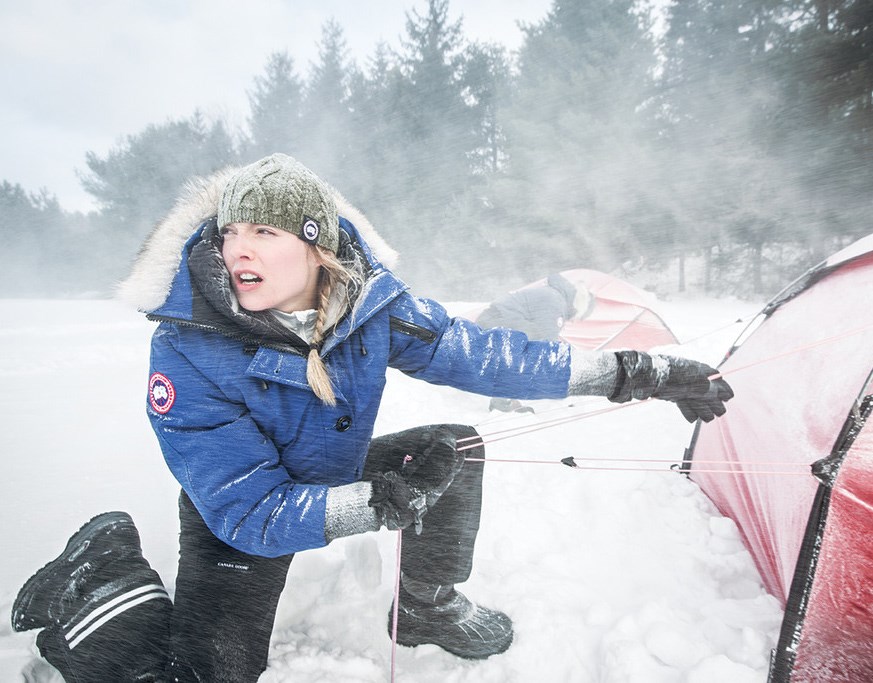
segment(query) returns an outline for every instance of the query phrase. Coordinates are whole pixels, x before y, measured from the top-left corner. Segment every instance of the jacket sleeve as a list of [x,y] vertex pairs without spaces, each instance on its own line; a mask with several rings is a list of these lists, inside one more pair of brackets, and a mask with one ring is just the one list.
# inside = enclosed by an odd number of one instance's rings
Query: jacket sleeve
[[391,338],[391,352],[389,364],[409,375],[437,384],[446,384],[463,390],[486,395],[527,399],[560,398],[567,396],[570,373],[570,349],[567,343],[531,340],[521,332],[504,328],[482,329],[464,318],[451,318],[439,303],[404,293],[393,302],[390,308]]
[[[249,554],[274,557],[326,545],[324,533],[326,486],[295,484],[282,464],[276,446],[261,432],[244,403],[233,401],[193,363],[186,352],[201,340],[186,343],[184,336],[172,325],[162,324],[153,336],[147,412],[167,464],[215,536],[232,547]],[[156,402],[155,385],[160,385]]]

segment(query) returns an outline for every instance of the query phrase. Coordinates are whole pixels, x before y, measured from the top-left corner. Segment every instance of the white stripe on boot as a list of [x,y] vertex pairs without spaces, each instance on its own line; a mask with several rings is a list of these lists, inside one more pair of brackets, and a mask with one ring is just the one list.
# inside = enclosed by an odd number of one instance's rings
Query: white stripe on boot
[[107,622],[131,608],[148,601],[155,599],[163,599],[170,600],[169,596],[164,587],[159,584],[152,584],[136,588],[112,599],[92,612],[85,618],[64,634],[71,650],[81,643],[85,638]]

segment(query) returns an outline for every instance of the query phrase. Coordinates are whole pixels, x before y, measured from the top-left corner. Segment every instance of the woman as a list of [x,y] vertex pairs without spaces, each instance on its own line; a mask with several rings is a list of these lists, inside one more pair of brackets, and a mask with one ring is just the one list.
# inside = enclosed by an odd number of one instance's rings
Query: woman
[[512,621],[502,612],[475,605],[454,587],[469,577],[480,512],[483,466],[464,457],[483,458],[482,446],[460,454],[457,441],[477,437],[473,428],[459,425],[428,426],[373,439],[372,433],[388,366],[425,380],[487,395],[538,399],[580,394],[603,395],[615,401],[653,397],[676,401],[689,421],[721,414],[732,393],[724,380],[709,381],[714,369],[692,361],[634,353],[579,353],[562,343],[529,341],[524,334],[504,329],[482,330],[468,321],[450,318],[437,302],[417,297],[373,254],[368,243],[382,244],[370,225],[317,176],[289,156],[277,154],[220,176],[191,190],[148,241],[125,288],[159,325],[153,336],[147,410],[167,464],[180,483],[180,558],[173,603],[142,554],[133,520],[120,511],[97,516],[72,537],[63,553],[31,578],[16,598],[12,618],[15,630],[40,628],[39,651],[71,681],[142,680],[254,681],[266,667],[268,647],[278,600],[293,553],[324,546],[337,538],[380,528],[411,530],[404,538],[397,641],[409,646],[432,642],[461,657],[482,658],[504,651],[512,641]]

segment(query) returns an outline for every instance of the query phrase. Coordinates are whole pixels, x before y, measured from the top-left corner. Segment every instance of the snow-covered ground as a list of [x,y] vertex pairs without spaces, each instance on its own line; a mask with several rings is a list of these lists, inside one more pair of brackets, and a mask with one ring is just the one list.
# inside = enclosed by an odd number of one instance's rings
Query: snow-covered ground
[[[484,511],[473,576],[462,588],[473,599],[505,611],[514,619],[516,638],[508,653],[480,662],[462,661],[433,646],[396,650],[396,681],[432,682],[763,683],[783,613],[777,601],[767,594],[732,521],[721,517],[695,484],[662,464],[624,463],[663,471],[574,470],[554,463],[565,457],[680,459],[693,431],[673,405],[649,402],[492,443],[487,452],[493,458],[536,460],[544,464],[494,462],[487,466]],[[0,301],[4,326],[0,331],[0,448],[3,452],[0,604],[0,681],[57,682],[61,677],[37,656],[34,633],[13,634],[8,617],[14,595],[29,575],[61,550],[68,536],[93,515],[109,509],[127,509],[140,527],[145,554],[172,590],[177,546],[176,485],[165,467],[143,411],[151,323],[112,301]],[[383,682],[391,676],[391,644],[385,628],[395,573],[396,533],[384,532],[339,540],[326,549],[299,554],[292,564],[274,632],[269,668],[261,681]],[[488,414],[488,399],[390,374],[377,434],[435,421],[469,422],[486,433],[611,406],[602,399],[536,402],[537,415]],[[660,303],[659,313],[687,345],[661,349],[716,364],[747,318],[760,306],[732,300],[689,299]]]

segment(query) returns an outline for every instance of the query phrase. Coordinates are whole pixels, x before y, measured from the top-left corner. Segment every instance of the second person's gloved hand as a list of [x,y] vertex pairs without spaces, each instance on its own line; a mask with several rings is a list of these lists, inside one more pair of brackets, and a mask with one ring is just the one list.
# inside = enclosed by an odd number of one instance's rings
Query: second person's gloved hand
[[620,403],[635,399],[658,398],[676,403],[686,420],[693,422],[699,419],[708,422],[726,412],[724,403],[732,398],[734,394],[728,383],[722,378],[710,380],[711,376],[717,374],[717,370],[703,363],[683,358],[648,354],[635,351],[616,352],[619,366],[614,389],[608,400]]

